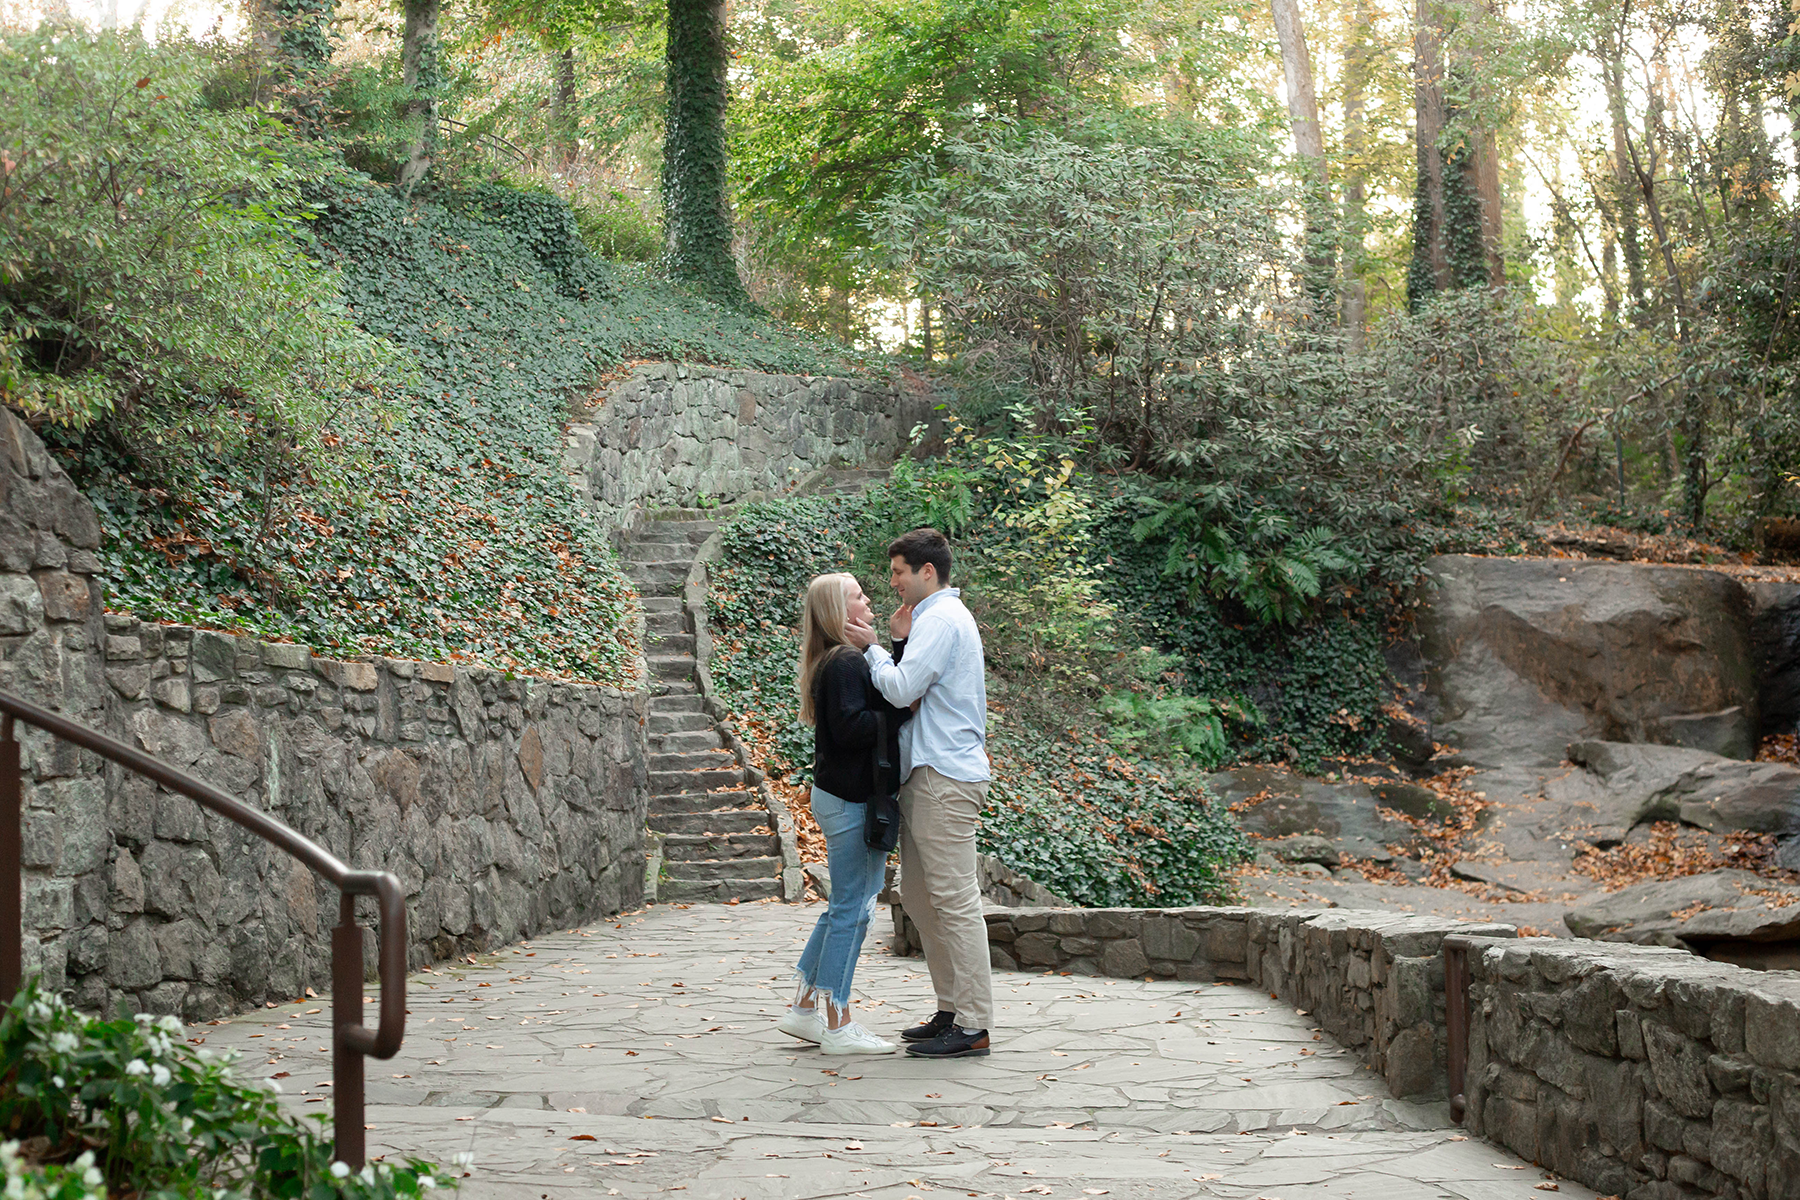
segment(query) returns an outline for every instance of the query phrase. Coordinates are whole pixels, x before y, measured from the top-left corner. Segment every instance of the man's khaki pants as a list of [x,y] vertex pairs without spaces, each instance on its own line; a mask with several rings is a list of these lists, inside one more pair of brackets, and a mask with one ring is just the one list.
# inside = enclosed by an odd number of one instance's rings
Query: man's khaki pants
[[990,955],[976,866],[976,833],[989,784],[956,781],[926,765],[913,770],[897,795],[901,812],[901,888],[903,908],[919,930],[939,1010],[955,1012],[957,1024],[966,1029],[991,1029],[992,1012]]

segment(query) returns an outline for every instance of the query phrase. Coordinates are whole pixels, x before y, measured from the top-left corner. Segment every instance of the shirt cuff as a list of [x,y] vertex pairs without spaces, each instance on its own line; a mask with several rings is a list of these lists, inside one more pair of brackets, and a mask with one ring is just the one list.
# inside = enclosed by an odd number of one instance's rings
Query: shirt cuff
[[865,648],[864,653],[865,658],[874,657],[869,659],[873,663],[891,660],[887,650],[877,642]]

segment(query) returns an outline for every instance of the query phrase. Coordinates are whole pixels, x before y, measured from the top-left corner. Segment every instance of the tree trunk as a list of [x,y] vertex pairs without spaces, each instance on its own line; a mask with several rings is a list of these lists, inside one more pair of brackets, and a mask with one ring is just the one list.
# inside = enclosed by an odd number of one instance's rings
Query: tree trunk
[[555,60],[555,87],[552,100],[553,143],[563,164],[570,162],[577,156],[578,119],[575,110],[576,74],[576,59],[573,45],[559,51]]
[[439,35],[440,0],[405,0],[405,20],[402,51],[403,85],[415,95],[409,103],[409,112],[419,123],[407,162],[400,169],[398,183],[403,192],[410,193],[429,171],[438,141],[438,107],[442,76]]
[[1630,299],[1629,318],[1640,327],[1647,318],[1646,288],[1639,224],[1639,204],[1638,189],[1631,163],[1630,134],[1624,94],[1622,53],[1615,44],[1604,47],[1601,59],[1603,81],[1612,129],[1614,177],[1616,182],[1616,219],[1620,252],[1625,264],[1627,289]]
[[1363,348],[1367,325],[1367,284],[1360,274],[1367,232],[1366,91],[1370,74],[1370,54],[1367,36],[1374,19],[1367,0],[1360,0],[1352,19],[1344,65],[1344,150],[1345,172],[1343,238],[1344,299],[1342,321],[1353,349]]
[[725,119],[728,96],[725,0],[668,0],[666,52],[667,88],[663,182],[665,225],[665,266],[672,277],[696,284],[715,298],[734,304],[746,298],[731,250],[733,232],[728,191]]
[[1288,108],[1305,195],[1306,233],[1304,288],[1315,307],[1328,302],[1335,289],[1336,256],[1333,249],[1329,173],[1320,122],[1311,60],[1297,0],[1269,0],[1282,58]]

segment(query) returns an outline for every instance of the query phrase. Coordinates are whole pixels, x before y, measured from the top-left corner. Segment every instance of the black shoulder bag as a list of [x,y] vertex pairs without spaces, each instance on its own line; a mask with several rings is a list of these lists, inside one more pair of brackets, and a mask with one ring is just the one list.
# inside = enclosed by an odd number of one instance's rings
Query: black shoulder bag
[[865,809],[864,837],[867,847],[885,852],[893,851],[898,841],[900,816],[897,798],[888,781],[893,772],[893,766],[889,756],[887,730],[887,714],[876,711],[877,733],[872,766],[873,784]]

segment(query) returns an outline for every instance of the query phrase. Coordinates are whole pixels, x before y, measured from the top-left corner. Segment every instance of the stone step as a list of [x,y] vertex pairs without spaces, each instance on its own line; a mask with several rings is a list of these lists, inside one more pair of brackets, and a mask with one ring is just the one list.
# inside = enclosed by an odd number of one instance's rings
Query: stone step
[[665,772],[653,771],[649,772],[649,785],[653,795],[667,795],[709,791],[716,788],[729,787],[743,784],[745,780],[743,768],[733,766],[728,768]]
[[735,509],[734,505],[708,510],[673,508],[655,510],[642,528],[679,529],[692,535],[698,533],[702,541],[718,528],[718,522],[721,517],[728,517]]
[[710,748],[694,751],[666,751],[650,754],[648,767],[653,776],[681,773],[694,773],[734,766],[736,762],[735,756],[720,744]]
[[628,569],[627,574],[632,583],[638,590],[641,598],[659,597],[676,598],[682,596],[686,574],[672,578],[655,574],[647,575]]
[[664,685],[652,696],[650,710],[653,719],[656,715],[704,713],[703,699],[698,693],[694,684],[690,682],[683,684],[660,681]]
[[646,654],[646,661],[651,674],[655,678],[672,682],[692,680],[696,663],[695,657],[691,654]]
[[645,637],[645,647],[647,655],[679,655],[692,659],[695,647],[695,635],[691,633],[671,631],[666,632],[647,629]]
[[677,862],[665,860],[665,864],[672,878],[684,880],[746,880],[779,878],[782,860],[777,856],[754,856],[741,858],[711,859],[688,859]]
[[725,745],[721,736],[708,719],[706,727],[684,731],[659,733],[654,730],[647,731],[652,749],[652,765],[659,757],[704,752],[725,752]]
[[766,814],[750,791],[739,789],[730,789],[714,792],[700,791],[677,793],[665,793],[653,796],[649,803],[649,813],[669,815],[691,813],[708,813],[749,809]]
[[657,898],[659,903],[721,903],[732,900],[747,901],[778,897],[780,893],[780,879],[776,876],[764,879],[696,880],[673,877],[659,883]]
[[670,712],[653,710],[647,721],[647,733],[652,738],[677,734],[714,730],[713,720],[696,706],[694,710]]
[[687,617],[684,609],[675,608],[661,611],[645,611],[645,626],[647,635],[676,634],[691,634],[687,626]]
[[771,827],[771,819],[767,811],[759,807],[737,810],[671,813],[651,812],[647,818],[648,827],[654,831],[666,834],[726,834],[747,833],[758,828]]
[[687,866],[746,859],[779,860],[779,839],[775,834],[730,833],[707,832],[703,833],[671,833],[664,837],[662,844],[665,861],[672,864],[671,871],[679,875],[688,875]]
[[683,608],[683,599],[679,596],[643,596],[641,602],[647,614],[673,612],[681,612]]

